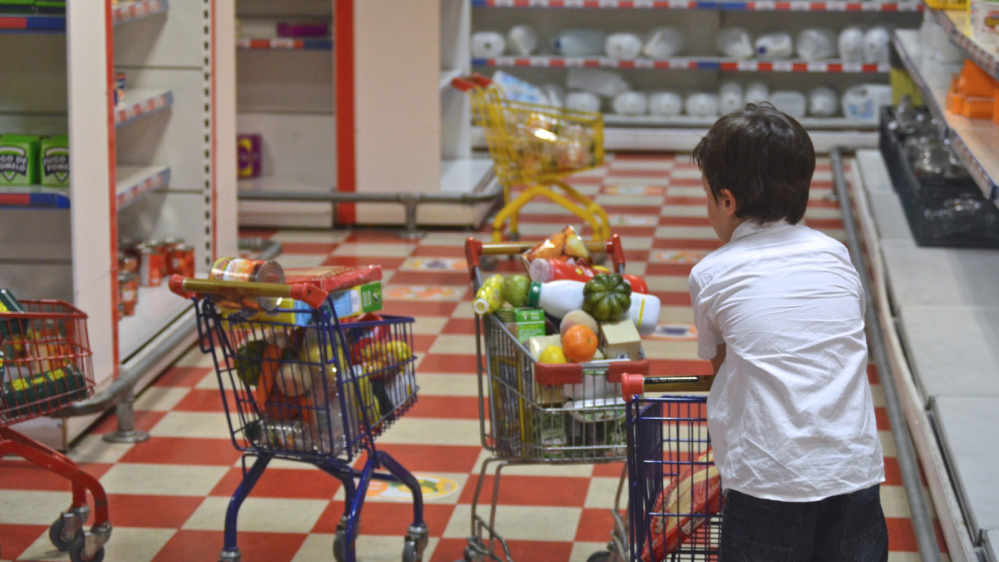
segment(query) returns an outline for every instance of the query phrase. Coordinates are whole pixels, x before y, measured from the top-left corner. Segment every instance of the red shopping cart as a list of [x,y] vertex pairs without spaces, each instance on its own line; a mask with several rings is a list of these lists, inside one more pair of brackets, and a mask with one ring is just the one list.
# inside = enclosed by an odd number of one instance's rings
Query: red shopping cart
[[[0,381],[2,388],[0,395],[0,457],[15,455],[72,481],[72,504],[51,525],[49,534],[52,544],[61,551],[68,551],[71,562],[100,562],[104,557],[104,546],[111,534],[106,493],[98,480],[84,471],[70,458],[15,431],[10,426],[17,423],[56,413],[73,402],[87,398],[93,393],[94,383],[91,353],[87,330],[87,315],[67,303],[59,301],[20,301],[22,310],[6,310],[0,312]],[[83,530],[90,514],[87,497],[88,489],[93,496],[95,521],[90,531]]]

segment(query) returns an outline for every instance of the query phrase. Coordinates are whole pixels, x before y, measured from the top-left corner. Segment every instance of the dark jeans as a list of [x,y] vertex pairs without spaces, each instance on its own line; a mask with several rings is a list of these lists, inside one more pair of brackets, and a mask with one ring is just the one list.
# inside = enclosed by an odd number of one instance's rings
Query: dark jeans
[[866,489],[813,502],[796,503],[759,499],[730,489],[727,494],[722,517],[720,562],[886,562],[888,558],[888,533],[880,501],[879,484]]

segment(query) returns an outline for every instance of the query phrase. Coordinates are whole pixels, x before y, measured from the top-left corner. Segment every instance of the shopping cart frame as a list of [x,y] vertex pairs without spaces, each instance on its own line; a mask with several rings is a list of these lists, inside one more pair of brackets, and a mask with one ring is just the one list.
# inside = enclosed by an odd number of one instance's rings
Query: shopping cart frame
[[[250,441],[241,443],[237,438],[246,427],[242,411],[236,411],[241,427],[234,426],[223,373],[232,371],[232,367],[220,362],[217,349],[231,344],[224,327],[225,322],[237,322],[231,318],[224,321],[211,295],[232,294],[297,299],[309,305],[318,331],[329,330],[331,339],[321,344],[323,365],[346,363],[346,373],[354,373],[353,359],[345,351],[341,356],[341,348],[349,339],[343,334],[345,329],[336,314],[330,314],[319,308],[326,301],[327,293],[309,285],[284,285],[194,280],[174,276],[170,281],[171,291],[195,301],[200,350],[212,356],[234,447],[243,452],[243,478],[230,500],[225,523],[224,546],[218,562],[238,562],[242,556],[237,544],[237,524],[239,509],[271,461],[276,458],[299,462],[308,462],[341,482],[345,496],[345,511],[338,524],[333,546],[334,557],[339,562],[356,562],[355,542],[359,532],[361,514],[368,486],[372,480],[401,483],[409,489],[413,497],[413,521],[408,528],[403,547],[403,562],[419,562],[429,540],[429,532],[423,516],[423,499],[419,481],[390,455],[375,446],[375,438],[415,402],[418,389],[414,384],[411,398],[390,413],[395,417],[370,420],[368,407],[358,407],[354,415],[360,416],[357,432],[351,439],[350,407],[344,395],[361,396],[363,391],[359,375],[337,376],[338,394],[346,442],[342,451],[330,454],[291,451]],[[363,468],[355,469],[350,462],[362,453],[367,453]],[[386,321],[412,324],[413,318],[385,316]],[[223,357],[230,362],[232,350],[223,350]],[[411,370],[416,359],[413,355],[406,363]],[[246,460],[251,457],[256,458],[248,470]]]

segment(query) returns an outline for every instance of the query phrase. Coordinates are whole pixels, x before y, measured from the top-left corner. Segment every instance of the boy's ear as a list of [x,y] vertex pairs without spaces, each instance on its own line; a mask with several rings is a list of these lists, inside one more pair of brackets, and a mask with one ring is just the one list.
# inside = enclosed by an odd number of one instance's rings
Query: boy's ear
[[718,200],[719,205],[725,214],[729,216],[733,216],[737,210],[737,202],[731,191],[727,189],[722,189],[719,195]]

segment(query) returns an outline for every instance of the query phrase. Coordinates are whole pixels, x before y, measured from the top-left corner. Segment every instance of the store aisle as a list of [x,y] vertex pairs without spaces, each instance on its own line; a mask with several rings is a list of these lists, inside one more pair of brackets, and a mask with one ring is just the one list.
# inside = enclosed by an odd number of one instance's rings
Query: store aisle
[[[433,232],[419,242],[401,241],[389,232],[264,232],[282,242],[285,253],[277,259],[285,266],[381,263],[387,313],[415,316],[420,397],[415,407],[378,442],[423,479],[431,539],[425,561],[452,562],[460,558],[469,528],[470,502],[480,462],[487,457],[480,447],[471,298],[462,246],[467,232]],[[107,487],[115,531],[107,548],[108,562],[182,562],[215,560],[222,543],[222,526],[228,497],[240,480],[239,454],[232,448],[210,359],[193,350],[136,401],[138,425],[154,436],[142,445],[107,445],[97,435],[115,427],[109,417],[72,452]],[[704,373],[708,363],[697,360],[686,277],[693,263],[719,245],[706,219],[699,173],[687,156],[613,156],[606,167],[574,177],[573,184],[605,206],[627,250],[628,272],[643,276],[663,304],[660,335],[643,343],[654,373]],[[610,512],[621,464],[595,466],[510,468],[504,475],[498,524],[518,561],[581,562],[605,545],[612,522]],[[274,461],[244,506],[240,518],[240,542],[244,562],[330,561],[334,528],[343,507],[338,482],[308,466]],[[0,460],[0,537],[3,560],[67,560],[53,551],[46,534],[53,515],[68,504],[68,485],[15,459]],[[411,510],[394,487],[373,488],[364,507],[358,553],[363,562],[398,560]],[[877,375],[871,370],[871,380],[887,465],[887,482],[881,493],[891,536],[891,562],[919,560]],[[841,216],[831,193],[829,162],[821,162],[815,178],[806,224],[843,239]],[[558,207],[540,202],[528,206],[521,225],[523,238],[540,238],[575,220]]]

